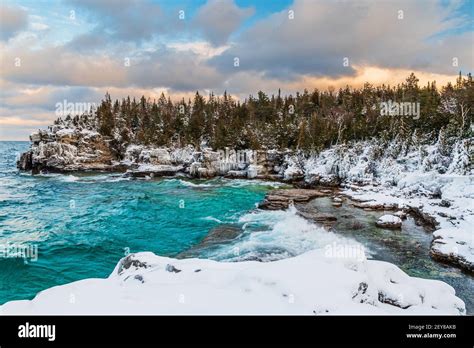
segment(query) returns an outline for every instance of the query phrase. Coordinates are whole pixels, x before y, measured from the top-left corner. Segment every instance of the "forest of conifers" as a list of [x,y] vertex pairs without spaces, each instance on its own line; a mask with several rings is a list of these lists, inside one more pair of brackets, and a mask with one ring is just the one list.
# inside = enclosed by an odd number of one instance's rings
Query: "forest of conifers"
[[[156,100],[142,98],[138,100],[129,98],[113,101],[108,93],[96,109],[85,115],[72,117],[68,115],[64,121],[78,125],[93,122],[100,133],[105,136],[110,136],[122,144],[140,144],[161,146],[172,145],[180,146],[192,144],[198,147],[204,142],[216,149],[228,146],[237,149],[298,149],[317,152],[332,145],[358,140],[374,138],[391,140],[396,138],[407,142],[436,140],[441,130],[448,141],[473,136],[474,94],[474,83],[471,74],[464,77],[460,73],[455,83],[440,87],[433,82],[421,87],[415,75],[411,74],[404,83],[394,86],[383,85],[375,87],[367,83],[361,88],[350,88],[304,91],[295,95],[281,95],[280,91],[275,95],[270,96],[260,91],[244,100],[237,100],[225,92],[222,97],[211,94],[205,97],[197,92],[192,100],[173,101],[163,94]],[[420,112],[419,117],[403,115],[381,115],[380,106],[382,102],[401,102],[419,103]]]

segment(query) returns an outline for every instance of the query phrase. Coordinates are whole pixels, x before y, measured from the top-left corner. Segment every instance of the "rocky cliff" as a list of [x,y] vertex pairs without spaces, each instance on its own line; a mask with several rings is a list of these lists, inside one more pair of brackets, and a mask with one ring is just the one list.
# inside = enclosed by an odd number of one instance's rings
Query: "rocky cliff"
[[[198,178],[210,178],[216,176],[224,176],[236,178],[284,179],[284,174],[289,165],[285,161],[286,153],[273,150],[245,151],[238,152],[228,149],[216,151],[203,145],[201,149],[197,149],[192,145],[181,147],[160,147],[132,144],[125,146],[110,137],[106,137],[91,129],[74,127],[68,128],[55,125],[46,130],[40,130],[30,135],[31,148],[21,155],[17,165],[20,170],[30,171],[34,174],[52,172],[89,171],[112,171],[125,172],[127,176],[146,177],[168,176],[180,174]],[[292,180],[293,176],[286,179]]]

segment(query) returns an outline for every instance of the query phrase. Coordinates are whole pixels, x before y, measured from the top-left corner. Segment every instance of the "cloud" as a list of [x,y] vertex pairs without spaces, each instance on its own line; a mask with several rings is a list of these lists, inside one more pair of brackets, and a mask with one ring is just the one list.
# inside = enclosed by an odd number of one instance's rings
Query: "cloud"
[[163,47],[155,51],[145,54],[133,64],[128,71],[128,76],[129,80],[134,86],[147,87],[165,87],[178,91],[184,91],[216,88],[223,80],[223,76],[217,72],[214,68],[210,67],[205,64],[201,64],[200,55],[190,50],[186,51],[181,51],[174,49]]
[[[473,70],[472,30],[457,30],[465,27],[465,18],[457,14],[458,2],[448,6],[432,1],[339,1],[335,2],[296,0],[289,8],[265,17],[252,18],[251,26],[247,19],[254,13],[252,8],[240,8],[232,1],[209,1],[197,9],[194,16],[179,21],[177,9],[168,10],[146,0],[117,1],[69,0],[65,12],[76,11],[76,26],[67,25],[66,41],[58,32],[59,26],[47,16],[41,17],[30,15],[18,8],[26,23],[11,15],[3,26],[4,6],[2,10],[0,84],[0,139],[26,139],[31,130],[50,123],[55,119],[55,104],[64,100],[72,102],[99,102],[107,91],[115,98],[144,96],[157,99],[162,92],[171,94],[173,100],[192,97],[196,90],[206,95],[210,90],[221,95],[225,90],[236,98],[244,98],[261,90],[272,94],[280,89],[285,95],[306,89],[351,86],[358,87],[367,81],[375,85],[401,83],[413,70],[422,84],[435,79],[439,85],[454,80],[460,69],[465,73]],[[234,57],[239,57],[239,67],[234,66]],[[15,66],[15,58],[21,59],[21,66]],[[459,66],[452,66],[453,58],[457,58]],[[290,19],[288,10],[294,11],[294,19]],[[349,61],[349,66],[343,66],[345,56]],[[403,19],[399,19],[399,10],[403,11]],[[49,23],[49,30],[40,23]],[[128,57],[130,66],[123,64]],[[188,14],[193,12],[183,6]]]
[[[63,46],[47,47],[39,49],[31,49],[28,47],[17,48],[10,50],[6,50],[4,54],[4,64],[2,64],[0,71],[2,78],[18,83],[42,85],[102,86],[109,85],[122,85],[126,84],[126,74],[123,62],[123,58],[117,58],[102,54],[92,55],[82,55],[72,51],[68,50]],[[20,64],[15,66],[14,62],[18,57],[20,60]]]
[[0,40],[6,41],[13,37],[28,26],[28,17],[26,11],[20,8],[16,7],[12,7],[2,4],[0,7]]
[[[269,77],[277,77],[285,80],[294,79],[299,75],[330,76],[334,77],[355,75],[354,65],[359,65],[399,68],[409,68],[428,71],[435,70],[445,73],[453,73],[452,58],[457,57],[469,66],[472,56],[470,45],[466,44],[472,32],[459,35],[455,38],[449,36],[435,39],[436,34],[452,29],[461,24],[462,18],[452,17],[453,8],[443,8],[441,4],[433,1],[399,1],[395,2],[353,1],[326,2],[322,1],[295,0],[293,6],[260,21],[243,33],[233,45],[219,56],[213,58],[209,63],[226,73],[235,72],[234,57],[240,58],[239,70],[262,72]],[[343,65],[346,57],[349,65]],[[289,13],[290,9],[294,17]]]
[[96,26],[92,33],[97,36],[106,36],[116,40],[123,41],[143,42],[151,39],[157,34],[165,31],[169,23],[157,4],[147,0],[70,0],[69,3],[80,11],[87,13]]
[[29,120],[26,124],[25,120],[17,117],[2,117],[0,120],[0,126],[13,126],[28,127],[37,126],[42,127],[50,125],[48,120],[43,121],[35,120]]
[[195,37],[197,33],[202,34],[204,38],[215,46],[224,45],[231,34],[238,29],[244,20],[254,14],[254,8],[240,8],[231,0],[210,0],[198,9],[191,21],[179,19],[179,11],[174,9],[165,11],[156,3],[146,0],[104,0],[100,1],[90,0],[70,0],[67,2],[79,11],[83,11],[95,25],[90,34],[127,42],[143,43],[151,40],[161,35],[171,37]]
[[82,52],[86,52],[103,49],[102,50],[107,48],[109,42],[108,42],[107,38],[102,35],[98,35],[93,33],[85,33],[79,35],[75,37],[65,45],[67,49],[74,51],[84,53]]
[[[177,45],[176,48],[161,46],[151,51],[128,51],[124,50],[93,53],[84,54],[70,50],[68,46],[51,47],[35,50],[25,47],[12,50],[5,50],[4,58],[7,63],[2,65],[0,72],[3,79],[16,83],[21,83],[33,85],[76,86],[99,87],[109,86],[122,87],[130,86],[151,88],[160,87],[178,91],[186,91],[218,87],[225,78],[213,68],[203,63],[207,54],[211,55],[219,51],[207,50],[205,45],[183,46]],[[14,64],[16,58],[20,58],[20,67]]]
[[212,44],[217,46],[225,44],[232,33],[239,28],[243,21],[255,13],[254,8],[241,8],[236,5],[233,0],[209,0],[206,4],[199,9],[193,21],[195,26],[197,27]]
[[[60,87],[46,86],[25,88],[21,85],[18,85],[10,88],[15,92],[8,96],[3,96],[3,106],[11,110],[18,108],[32,108],[45,111],[54,111],[56,103],[62,103],[65,99],[67,102],[80,103],[91,103],[98,102],[104,96],[105,92],[99,91],[98,89],[86,87]],[[26,115],[29,119],[32,115]]]

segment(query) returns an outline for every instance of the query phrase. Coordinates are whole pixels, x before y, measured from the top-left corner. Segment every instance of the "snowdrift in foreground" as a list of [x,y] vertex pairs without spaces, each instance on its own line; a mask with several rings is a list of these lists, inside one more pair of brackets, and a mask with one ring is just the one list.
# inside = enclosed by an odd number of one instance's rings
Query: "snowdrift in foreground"
[[379,261],[329,257],[316,249],[296,257],[267,263],[253,261],[234,263],[219,262],[201,259],[186,259],[180,260],[157,256],[149,252],[132,254],[122,259],[108,279],[87,279],[51,288],[40,293],[33,300],[13,301],[0,307],[0,314],[309,314],[465,314],[465,306],[462,300],[456,297],[454,289],[443,282],[410,277],[393,264]]

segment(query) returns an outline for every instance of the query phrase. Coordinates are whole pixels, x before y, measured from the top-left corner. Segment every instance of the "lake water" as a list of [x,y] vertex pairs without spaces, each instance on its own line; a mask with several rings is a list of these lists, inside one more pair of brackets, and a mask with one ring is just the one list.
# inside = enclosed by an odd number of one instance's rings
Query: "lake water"
[[[17,172],[16,161],[20,153],[28,149],[29,142],[0,142],[0,249],[3,253],[0,259],[0,304],[16,299],[32,299],[40,290],[86,278],[108,277],[121,257],[130,252],[149,251],[161,256],[180,257],[200,257],[226,261],[253,260],[269,261],[292,256],[342,240],[357,241],[365,246],[372,258],[395,263],[410,275],[443,280],[455,287],[458,295],[466,302],[469,314],[473,311],[474,277],[462,273],[458,269],[437,263],[430,259],[428,252],[431,236],[409,220],[401,232],[389,231],[372,227],[378,213],[370,213],[344,205],[343,208],[334,208],[326,198],[313,201],[317,209],[335,214],[339,219],[333,234],[306,221],[291,211],[261,211],[254,208],[269,190],[282,184],[259,181],[218,179],[206,180],[190,180],[182,178],[135,180],[111,173],[31,175]],[[232,232],[232,240],[219,240],[224,234],[217,233],[210,244],[200,243],[208,234],[223,229]],[[353,221],[350,215],[359,220],[358,228],[354,229]]]

